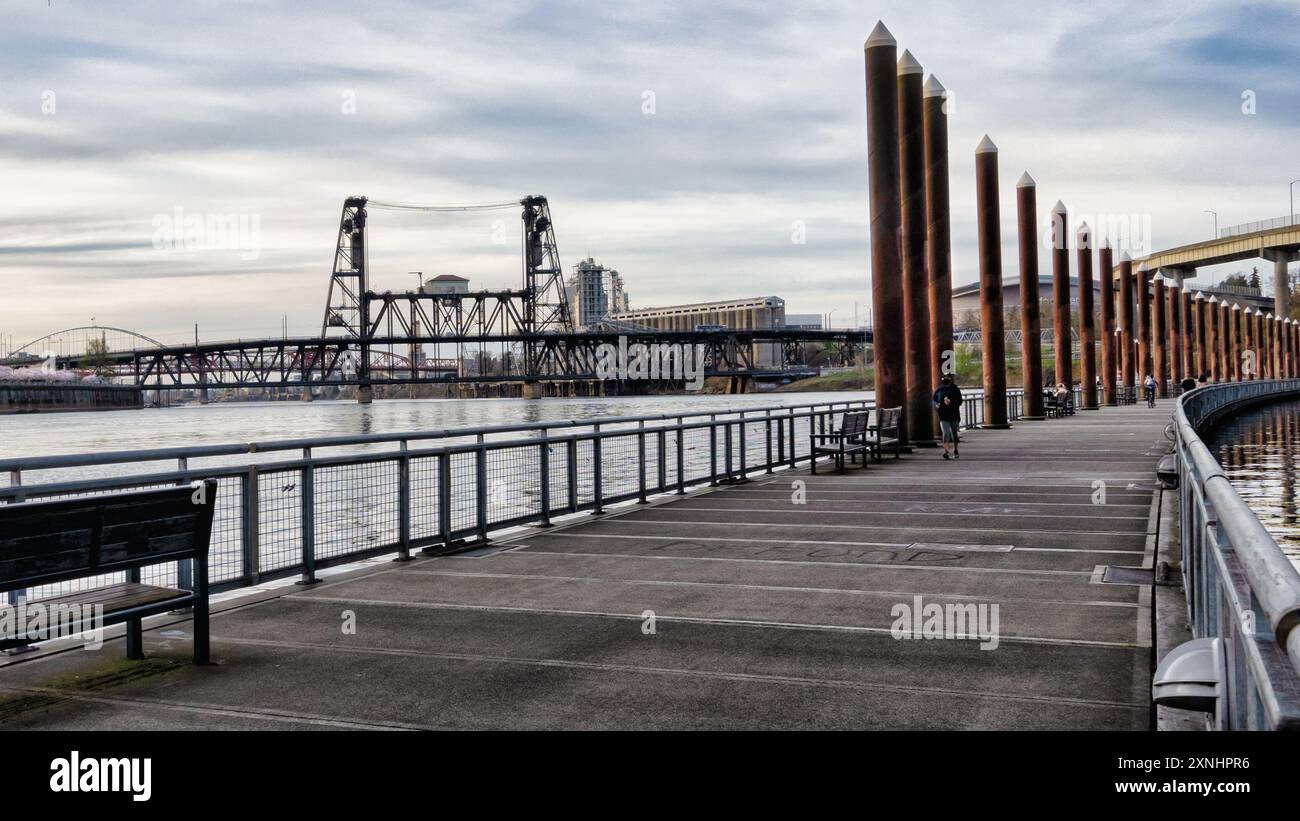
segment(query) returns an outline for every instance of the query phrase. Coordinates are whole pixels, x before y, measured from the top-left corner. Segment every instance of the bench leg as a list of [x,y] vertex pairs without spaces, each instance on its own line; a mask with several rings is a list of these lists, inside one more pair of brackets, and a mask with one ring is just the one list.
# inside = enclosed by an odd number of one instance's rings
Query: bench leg
[[136,619],[127,620],[126,625],[127,659],[139,660],[144,658],[142,632],[142,619]]
[[207,597],[203,597],[194,604],[193,627],[193,663],[197,665],[206,665],[210,663],[209,609]]

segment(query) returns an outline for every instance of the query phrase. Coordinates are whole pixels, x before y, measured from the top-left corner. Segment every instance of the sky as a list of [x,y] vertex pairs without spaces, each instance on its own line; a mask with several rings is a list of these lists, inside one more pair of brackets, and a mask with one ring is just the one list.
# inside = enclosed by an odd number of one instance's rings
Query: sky
[[[973,150],[986,132],[999,147],[1004,275],[1016,276],[1014,186],[1024,170],[1036,178],[1042,221],[1058,198],[1075,213],[1143,225],[1134,254],[1212,238],[1215,216],[1222,227],[1290,213],[1288,182],[1299,177],[1300,2],[796,2],[792,3],[338,2],[7,0],[0,50],[0,349],[93,320],[179,344],[199,332],[207,340],[319,333],[342,201],[350,194],[409,204],[474,203],[547,195],[565,267],[589,255],[622,273],[634,307],[764,295],[784,297],[788,313],[829,313],[836,327],[867,317],[870,289],[863,42],[878,18],[949,90],[954,284],[977,279]],[[412,288],[414,271],[468,275],[476,288],[519,287],[518,215],[513,211],[439,214],[374,211],[370,223],[372,289]],[[1247,263],[1200,271],[1199,283],[1252,267]]]

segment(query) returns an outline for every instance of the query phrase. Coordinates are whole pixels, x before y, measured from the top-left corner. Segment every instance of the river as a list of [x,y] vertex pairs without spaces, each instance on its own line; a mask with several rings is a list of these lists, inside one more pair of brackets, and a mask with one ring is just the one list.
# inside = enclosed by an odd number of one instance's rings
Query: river
[[1300,401],[1287,401],[1252,408],[1232,418],[1211,432],[1206,441],[1235,488],[1295,564],[1300,565]]

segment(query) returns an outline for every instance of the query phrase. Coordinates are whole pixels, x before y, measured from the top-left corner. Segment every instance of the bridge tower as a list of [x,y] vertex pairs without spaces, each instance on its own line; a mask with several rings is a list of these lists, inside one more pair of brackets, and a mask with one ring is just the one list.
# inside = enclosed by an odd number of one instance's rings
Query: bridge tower
[[329,336],[331,329],[343,329],[347,335],[358,340],[357,374],[359,382],[357,393],[358,402],[369,403],[372,397],[370,378],[370,346],[368,341],[372,335],[369,318],[367,264],[368,244],[366,240],[367,198],[363,196],[354,196],[346,199],[343,206],[336,245],[336,251],[321,336]]
[[[562,268],[547,199],[540,195],[528,195],[522,201],[524,287],[522,319],[526,334],[572,332],[573,325],[564,285]],[[524,342],[525,374],[531,376],[539,373],[541,366],[539,344],[535,338]],[[532,380],[525,380],[525,396],[531,394]]]

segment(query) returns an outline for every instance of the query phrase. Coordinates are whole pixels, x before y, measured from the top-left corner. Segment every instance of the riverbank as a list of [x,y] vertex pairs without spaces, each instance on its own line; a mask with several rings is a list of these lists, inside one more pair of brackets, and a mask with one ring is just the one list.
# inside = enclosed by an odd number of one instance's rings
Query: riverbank
[[83,384],[61,384],[16,382],[12,383],[0,383],[0,414],[17,414],[136,409],[143,407],[143,397],[141,389],[131,386]]

